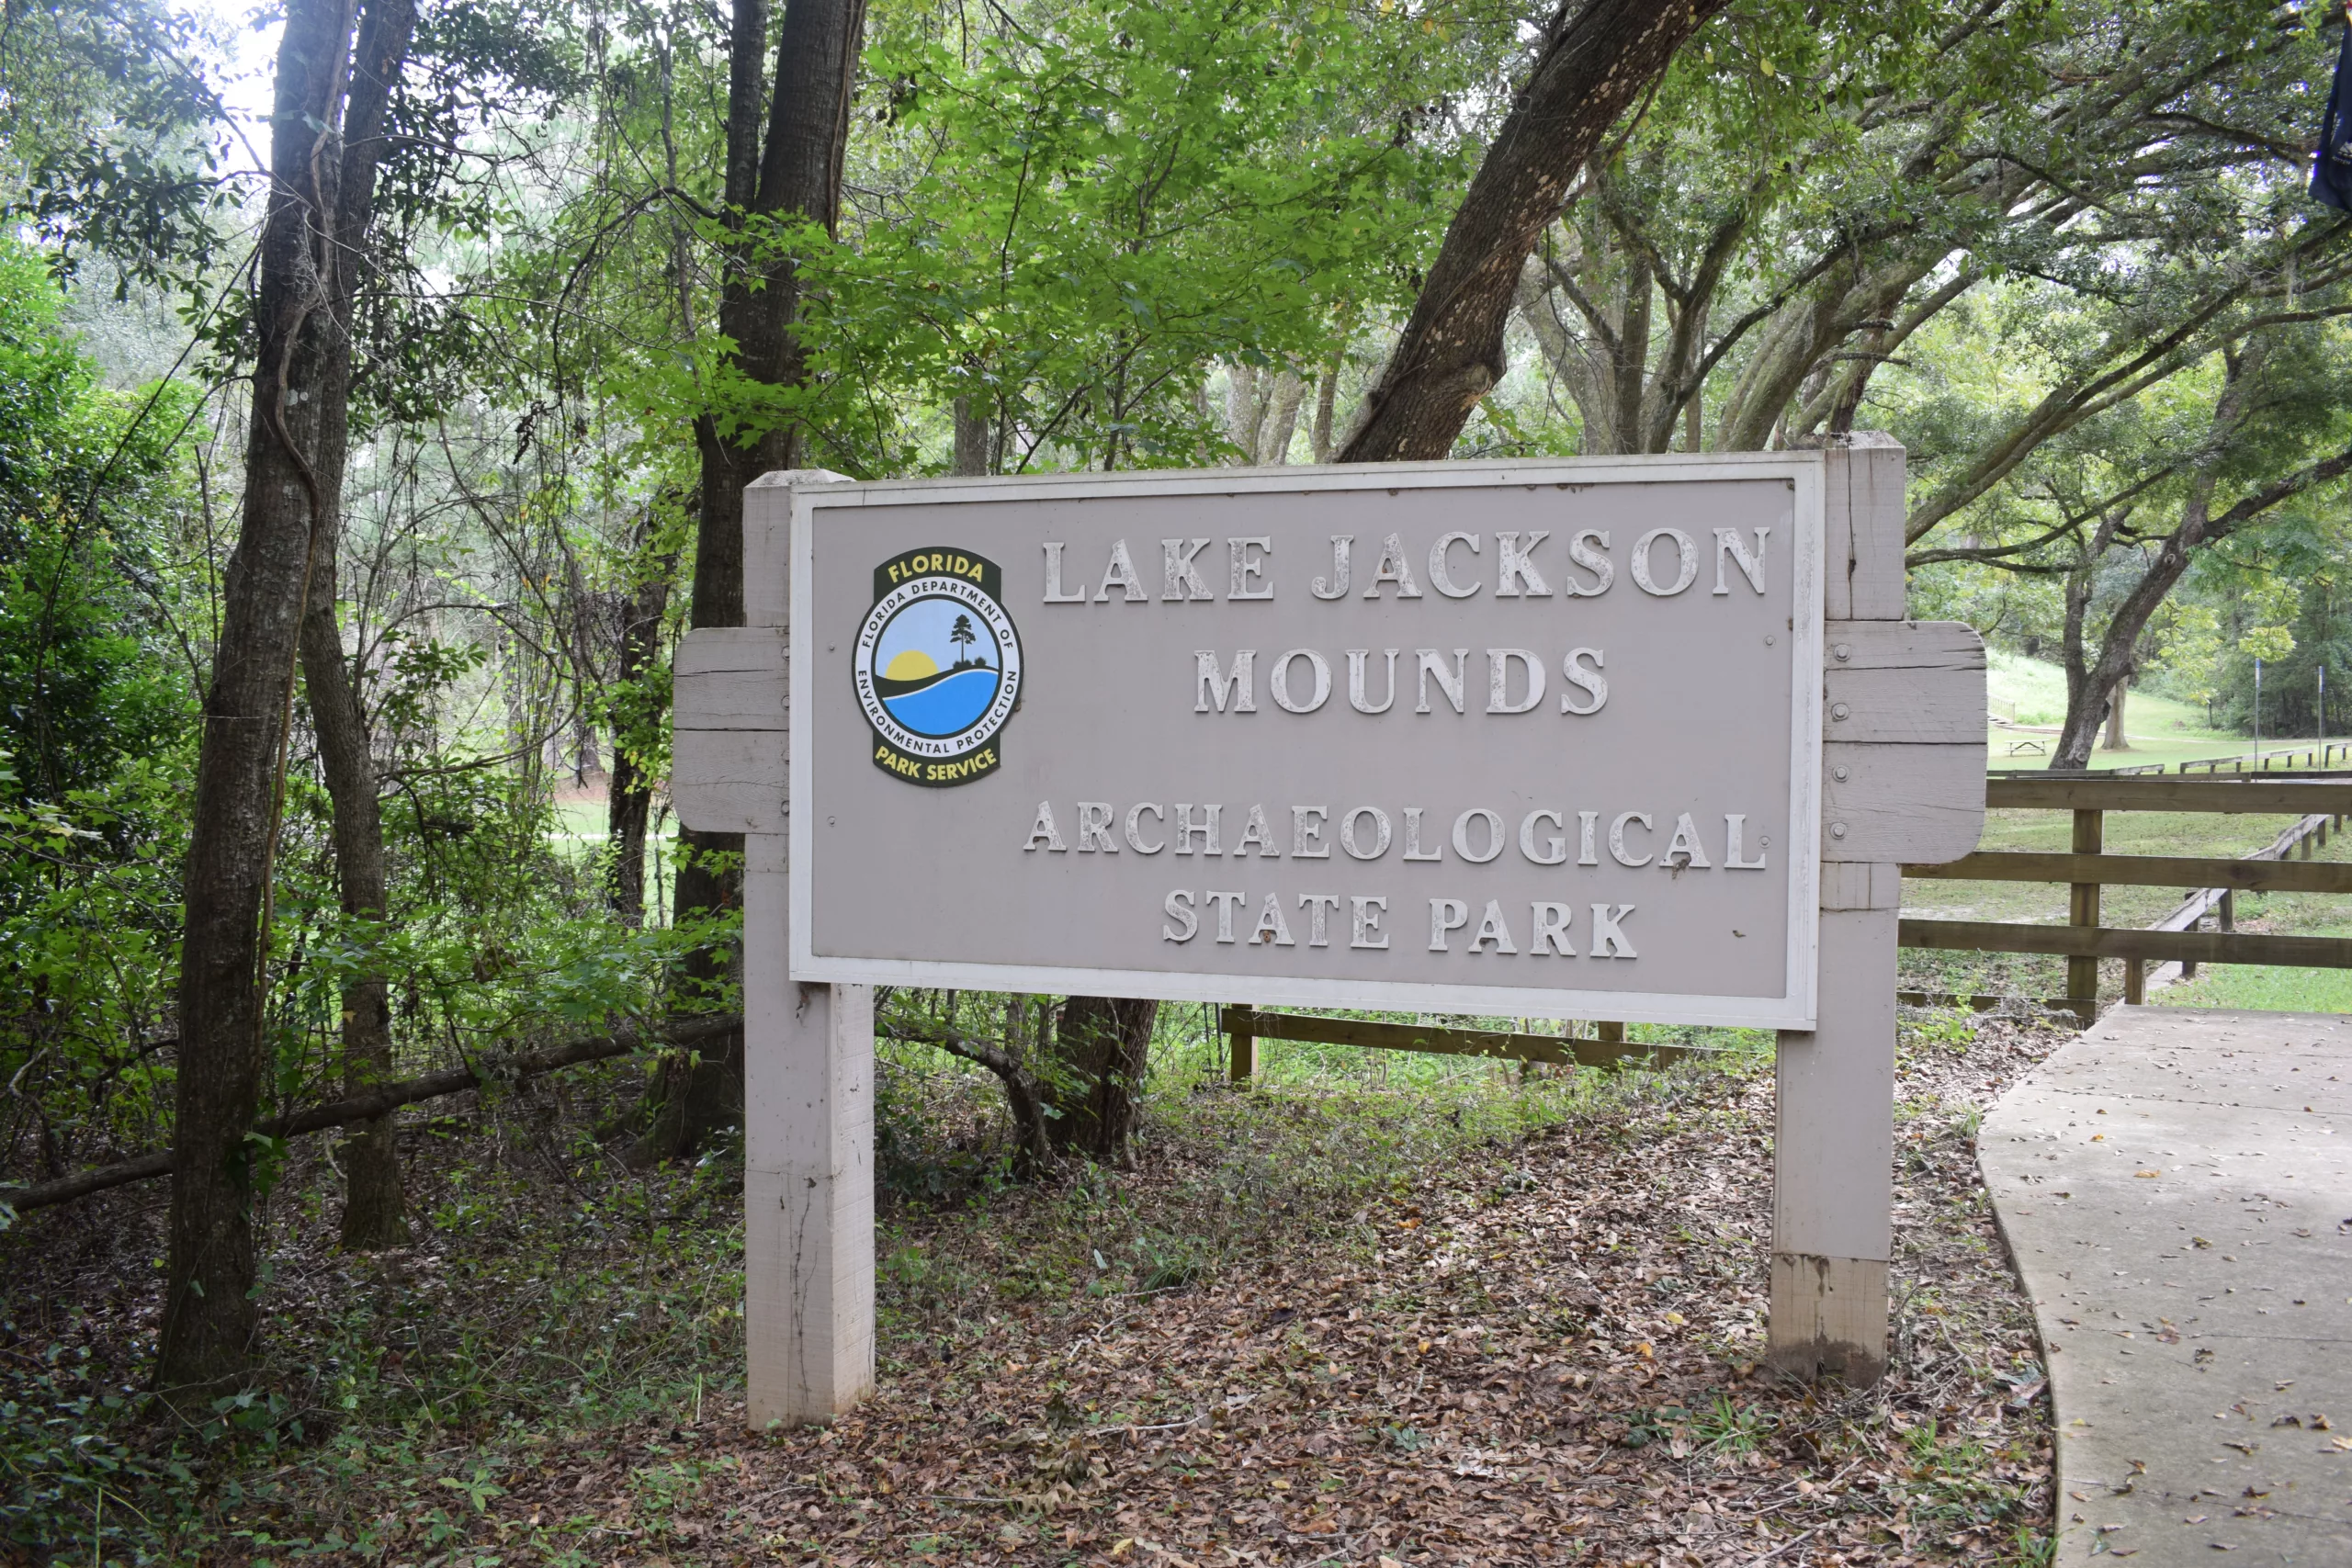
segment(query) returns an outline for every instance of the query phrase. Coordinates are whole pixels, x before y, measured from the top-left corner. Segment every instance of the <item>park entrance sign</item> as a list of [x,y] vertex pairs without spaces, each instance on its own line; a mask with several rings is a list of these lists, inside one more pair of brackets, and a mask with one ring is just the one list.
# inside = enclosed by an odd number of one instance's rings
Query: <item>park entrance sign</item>
[[1778,1030],[1770,1354],[1784,1370],[1871,1378],[1883,1364],[1891,1228],[1895,943],[1901,864],[1954,861],[1975,847],[1984,807],[1984,654],[1969,627],[1904,619],[1902,449],[1861,434],[1819,450],[1692,457],[854,483],[818,471],[767,475],[745,494],[745,626],[693,631],[675,656],[673,803],[688,827],[744,835],[747,1400],[752,1422],[828,1419],[873,1382],[872,987],[884,984]]
[[1446,465],[800,488],[794,496],[791,774],[792,973],[804,980],[1810,1029],[1814,1017],[1823,515],[1819,457],[1762,454],[1708,464]]

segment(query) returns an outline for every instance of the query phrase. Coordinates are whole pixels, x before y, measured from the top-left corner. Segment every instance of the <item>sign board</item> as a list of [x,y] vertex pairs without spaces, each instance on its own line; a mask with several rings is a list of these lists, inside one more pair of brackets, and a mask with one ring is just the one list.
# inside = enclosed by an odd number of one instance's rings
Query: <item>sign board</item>
[[789,962],[793,979],[1810,1030],[1815,1018],[1823,667],[1823,464],[1811,453],[1623,461],[1520,462],[800,486],[792,492],[789,675]]

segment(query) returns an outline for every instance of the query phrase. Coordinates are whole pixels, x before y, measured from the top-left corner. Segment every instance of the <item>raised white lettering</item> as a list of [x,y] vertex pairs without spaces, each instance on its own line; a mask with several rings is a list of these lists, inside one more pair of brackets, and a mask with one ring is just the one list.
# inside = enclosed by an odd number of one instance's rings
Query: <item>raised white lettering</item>
[[1569,553],[1573,564],[1592,572],[1596,580],[1590,588],[1579,587],[1572,572],[1566,577],[1562,592],[1566,596],[1598,596],[1613,583],[1614,566],[1606,557],[1588,547],[1586,541],[1595,541],[1603,552],[1612,547],[1609,531],[1587,528],[1579,531],[1570,539]]
[[1215,650],[1196,650],[1196,713],[1212,712],[1211,700],[1214,696],[1214,711],[1225,712],[1227,697],[1238,690],[1232,711],[1238,713],[1254,713],[1254,649],[1238,649],[1229,673],[1220,672]]
[[1370,649],[1348,649],[1350,667],[1350,697],[1351,705],[1357,711],[1370,715],[1385,714],[1392,707],[1396,695],[1396,665],[1400,650],[1396,649],[1385,649],[1386,663],[1386,696],[1378,707],[1369,705],[1366,688],[1366,663]]
[[1443,953],[1449,951],[1447,934],[1468,924],[1468,905],[1464,901],[1449,898],[1430,898],[1429,951]]
[[1279,852],[1272,844],[1269,825],[1261,806],[1253,804],[1250,807],[1242,831],[1232,852],[1237,857],[1246,855],[1254,842],[1258,846],[1261,857],[1277,857]]
[[[1585,692],[1592,699],[1589,706],[1576,706],[1569,694],[1564,693],[1561,698],[1561,713],[1585,716],[1598,712],[1607,702],[1608,682],[1600,672],[1605,662],[1602,650],[1591,648],[1577,648],[1564,656],[1563,666],[1564,674],[1568,682]],[[1589,671],[1582,668],[1578,661],[1589,657],[1594,668]]]
[[1049,802],[1041,801],[1028,839],[1023,847],[1025,852],[1034,852],[1042,842],[1049,852],[1066,852],[1066,844],[1058,833]]
[[1159,853],[1167,847],[1164,836],[1159,842],[1148,844],[1140,837],[1139,819],[1142,813],[1148,811],[1164,826],[1165,822],[1165,812],[1159,805],[1151,803],[1137,803],[1130,807],[1125,818],[1124,836],[1128,846],[1140,854],[1148,855]]
[[1486,904],[1480,926],[1471,940],[1467,952],[1475,955],[1489,950],[1484,944],[1493,942],[1492,952],[1515,955],[1517,952],[1498,900],[1488,900]]
[[[1340,838],[1341,846],[1351,857],[1363,862],[1377,859],[1385,853],[1391,841],[1391,825],[1387,815],[1378,807],[1367,806],[1354,808],[1341,820]],[[1375,827],[1376,836],[1373,847],[1367,850],[1360,846],[1356,829],[1359,818],[1371,818]]]
[[1309,912],[1309,947],[1328,947],[1328,917],[1340,904],[1341,898],[1338,895],[1308,894],[1298,897],[1299,907]]
[[1216,940],[1219,943],[1231,944],[1236,941],[1233,925],[1233,908],[1247,896],[1241,892],[1222,892],[1209,889],[1204,896],[1210,902],[1217,906],[1217,931]]
[[1464,712],[1464,666],[1468,649],[1454,649],[1454,663],[1450,676],[1443,664],[1441,650],[1434,649],[1420,649],[1416,650],[1419,668],[1419,698],[1416,712],[1424,715],[1432,711],[1426,695],[1430,677],[1434,673],[1443,694],[1457,714]]
[[1766,868],[1766,855],[1760,851],[1753,861],[1743,860],[1746,814],[1726,814],[1726,836],[1725,868],[1736,870],[1758,870]]
[[1189,889],[1171,890],[1163,900],[1163,908],[1170,922],[1163,928],[1163,940],[1181,943],[1188,942],[1198,932],[1198,921],[1193,897]]
[[1660,864],[1670,868],[1676,865],[1678,854],[1681,857],[1680,864],[1687,868],[1708,869],[1712,867],[1701,844],[1698,833],[1690,815],[1684,813],[1679,815],[1668,844],[1660,857]]
[[1611,854],[1620,864],[1629,867],[1639,867],[1650,863],[1651,856],[1646,853],[1640,859],[1631,858],[1624,841],[1624,834],[1628,822],[1638,821],[1645,830],[1654,829],[1650,814],[1629,811],[1619,815],[1611,823],[1608,837]]
[[1211,541],[1208,537],[1192,538],[1188,545],[1184,538],[1163,538],[1163,602],[1184,602],[1213,599],[1193,563],[1196,557]]
[[1530,956],[1544,956],[1548,944],[1555,955],[1570,957],[1577,956],[1568,941],[1568,929],[1571,919],[1571,907],[1564,902],[1534,901],[1531,904],[1533,931],[1530,950]]
[[1230,562],[1228,601],[1271,601],[1275,593],[1271,581],[1264,581],[1266,562],[1263,554],[1254,558],[1249,553],[1252,548],[1270,555],[1272,547],[1270,536],[1228,537]]
[[[1645,532],[1634,546],[1630,568],[1637,587],[1655,596],[1672,596],[1687,589],[1695,579],[1699,570],[1698,550],[1695,539],[1677,529],[1665,526]],[[1652,574],[1653,548],[1658,541],[1671,539],[1678,551],[1677,575],[1670,585],[1660,585]]]
[[1252,944],[1295,945],[1282,910],[1278,895],[1270,892],[1265,897],[1256,926],[1249,939]]
[[1347,594],[1350,585],[1352,536],[1335,535],[1330,536],[1333,548],[1333,570],[1329,579],[1319,575],[1310,581],[1310,592],[1316,598],[1327,601],[1340,599]]
[[1535,825],[1547,818],[1555,829],[1565,826],[1559,810],[1545,808],[1531,812],[1521,822],[1518,840],[1523,856],[1534,864],[1554,865],[1562,863],[1567,858],[1565,838],[1555,832],[1545,840],[1544,852],[1539,853],[1536,846]]
[[1404,809],[1405,829],[1402,859],[1407,861],[1437,862],[1442,859],[1442,851],[1426,852],[1420,842],[1421,820],[1424,814],[1424,807],[1409,807]]
[[1596,852],[1596,835],[1599,812],[1591,810],[1579,810],[1578,814],[1580,828],[1580,851],[1577,863],[1581,866],[1594,866],[1600,863]]
[[[1500,854],[1507,841],[1505,826],[1498,814],[1488,808],[1474,808],[1460,814],[1453,827],[1452,840],[1456,852],[1471,863],[1487,863]],[[1468,828],[1473,819],[1483,818],[1487,825],[1487,845],[1483,853],[1474,853],[1468,844]]]
[[1535,530],[1527,535],[1527,544],[1522,551],[1519,545],[1520,534],[1514,531],[1497,533],[1499,556],[1495,597],[1549,597],[1552,592],[1532,563],[1532,557],[1535,548],[1550,536],[1549,530]]
[[[1328,698],[1331,688],[1331,672],[1329,664],[1319,653],[1307,649],[1295,649],[1281,654],[1272,664],[1270,673],[1271,693],[1275,704],[1285,711],[1295,714],[1306,714],[1318,710]],[[1293,701],[1288,674],[1293,661],[1301,659],[1308,660],[1313,672],[1312,695],[1303,701]]]
[[1096,603],[1108,602],[1114,585],[1122,590],[1125,601],[1129,603],[1145,602],[1148,596],[1141,585],[1125,540],[1121,538],[1114,541],[1110,560],[1096,596]]
[[1363,595],[1366,599],[1377,599],[1382,583],[1395,584],[1397,599],[1417,599],[1423,596],[1412,576],[1400,536],[1392,533],[1385,537],[1372,580]]
[[[1531,650],[1521,649],[1487,649],[1490,668],[1489,700],[1486,711],[1490,714],[1517,714],[1531,711],[1542,703],[1545,687],[1545,671],[1542,660]],[[1509,698],[1509,667],[1516,660],[1526,671],[1524,698],[1514,705]]]
[[[1352,896],[1351,900],[1351,949],[1385,950],[1389,945],[1388,937],[1382,931],[1381,919],[1389,907],[1385,896]],[[1380,940],[1370,940],[1376,935]]]
[[1590,955],[1596,958],[1636,958],[1638,954],[1619,924],[1635,911],[1634,905],[1617,905],[1612,914],[1611,906],[1605,903],[1596,903],[1591,906]]
[[1756,593],[1761,596],[1765,592],[1763,565],[1766,541],[1771,530],[1769,526],[1756,528],[1756,549],[1751,557],[1735,528],[1717,527],[1713,530],[1716,544],[1714,595],[1729,595],[1724,576],[1724,558],[1727,554],[1734,559]]
[[1293,820],[1293,858],[1330,858],[1330,846],[1320,837],[1329,814],[1329,807],[1294,806],[1292,809]]
[[1480,536],[1469,532],[1454,531],[1442,536],[1431,548],[1428,559],[1428,568],[1432,585],[1443,597],[1461,599],[1475,595],[1483,584],[1473,583],[1465,587],[1458,586],[1452,581],[1446,557],[1450,547],[1456,543],[1466,543],[1474,555],[1482,553]]
[[1220,804],[1204,805],[1204,820],[1197,823],[1191,818],[1190,803],[1177,803],[1175,807],[1176,854],[1189,855],[1194,852],[1192,844],[1194,837],[1201,837],[1204,843],[1203,853],[1212,856],[1220,855],[1219,834]]
[[1118,846],[1113,836],[1111,826],[1115,807],[1112,803],[1081,801],[1078,803],[1077,846],[1078,852],[1117,852]]
[[1062,581],[1064,541],[1044,541],[1043,547],[1045,558],[1045,584],[1043,602],[1050,604],[1084,603],[1086,598],[1082,588],[1074,592],[1064,592]]

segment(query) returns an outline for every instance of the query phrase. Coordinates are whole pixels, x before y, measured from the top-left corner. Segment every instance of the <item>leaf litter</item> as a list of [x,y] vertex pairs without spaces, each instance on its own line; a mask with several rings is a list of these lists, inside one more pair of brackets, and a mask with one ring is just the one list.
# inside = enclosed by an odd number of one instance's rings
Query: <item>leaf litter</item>
[[[729,1197],[676,1176],[642,1178],[650,1216],[596,1231],[610,1249],[710,1248],[698,1296],[660,1268],[614,1269],[602,1306],[647,1367],[671,1357],[666,1396],[624,1400],[558,1402],[511,1351],[512,1387],[487,1379],[477,1416],[424,1429],[410,1416],[403,1447],[351,1416],[329,1462],[298,1459],[212,1496],[200,1528],[209,1561],[277,1561],[277,1543],[313,1558],[376,1562],[1264,1564],[1494,1563],[1829,1564],[2047,1561],[2052,1458],[2044,1368],[1976,1174],[1972,1136],[1985,1106],[2067,1035],[2018,1021],[1935,1019],[1905,1031],[1899,1060],[1892,1361],[1874,1387],[1792,1383],[1764,1366],[1772,1076],[1762,1053],[1620,1073],[1493,1089],[1485,1111],[1402,1089],[1354,1096],[1214,1087],[1155,1104],[1135,1168],[1027,1188],[977,1187],[885,1205],[876,1394],[830,1427],[746,1432],[740,1400],[740,1323],[728,1324]],[[443,1224],[403,1262],[280,1247],[277,1333],[300,1341],[303,1314],[349,1311],[334,1291],[364,1281],[440,1324],[520,1334],[530,1310],[498,1268],[446,1266],[491,1233]],[[428,1378],[424,1339],[412,1370],[387,1348],[385,1378]]]

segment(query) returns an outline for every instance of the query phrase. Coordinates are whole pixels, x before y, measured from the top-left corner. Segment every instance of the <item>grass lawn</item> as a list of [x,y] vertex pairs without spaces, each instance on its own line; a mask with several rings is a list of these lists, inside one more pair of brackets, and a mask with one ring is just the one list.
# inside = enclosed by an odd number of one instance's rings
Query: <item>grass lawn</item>
[[[2192,1007],[2292,1011],[2352,1013],[2352,971],[2303,969],[2264,965],[2213,965],[2201,968],[2197,978],[2151,993],[2150,1002],[2164,1007]],[[2339,931],[2322,934],[2348,934]]]
[[[2262,847],[2295,820],[2292,817],[2116,812],[2106,816],[2105,850],[2119,854],[2236,857]],[[2054,956],[1904,950],[1898,970],[1908,988],[2051,998],[2064,992],[2064,960]],[[1911,878],[1904,883],[1904,913],[1911,918],[2059,924],[2066,920],[2068,890],[2064,886]],[[2287,934],[2334,934],[2347,916],[2344,899],[2325,895],[2245,894],[2237,899],[2238,929]],[[1988,812],[1984,849],[2063,852],[2071,847],[2071,815],[2064,811]],[[2102,925],[2143,928],[2178,906],[2187,889],[2109,886],[2102,891]],[[2319,971],[2278,970],[2280,976],[2303,976],[2301,983],[2282,983],[2278,994],[2346,995],[2314,988],[2337,983]],[[2179,1005],[2302,1007],[2325,1011],[2352,1002],[2183,1001]],[[2340,862],[2352,858],[2352,829],[2334,834],[2314,858]],[[2120,995],[2123,967],[2120,960],[2102,964],[2101,995]],[[2238,966],[2222,966],[2206,974],[2252,973]],[[2182,994],[2168,988],[2161,994],[2169,1005]]]
[[[2101,747],[2089,760],[2093,767],[2120,767],[2159,763],[2173,767],[2184,761],[2255,756],[2251,737],[2211,728],[2202,705],[2134,689],[2126,705],[2131,749],[2115,752]],[[2065,713],[2064,673],[2056,664],[1992,649],[1988,653],[1987,695],[1992,713],[2022,727],[2058,727]],[[1994,769],[2044,766],[2055,734],[2037,734],[1996,726],[1988,728],[1988,761]],[[2322,743],[2311,739],[2266,737],[2261,750],[2267,756],[2302,752]]]

